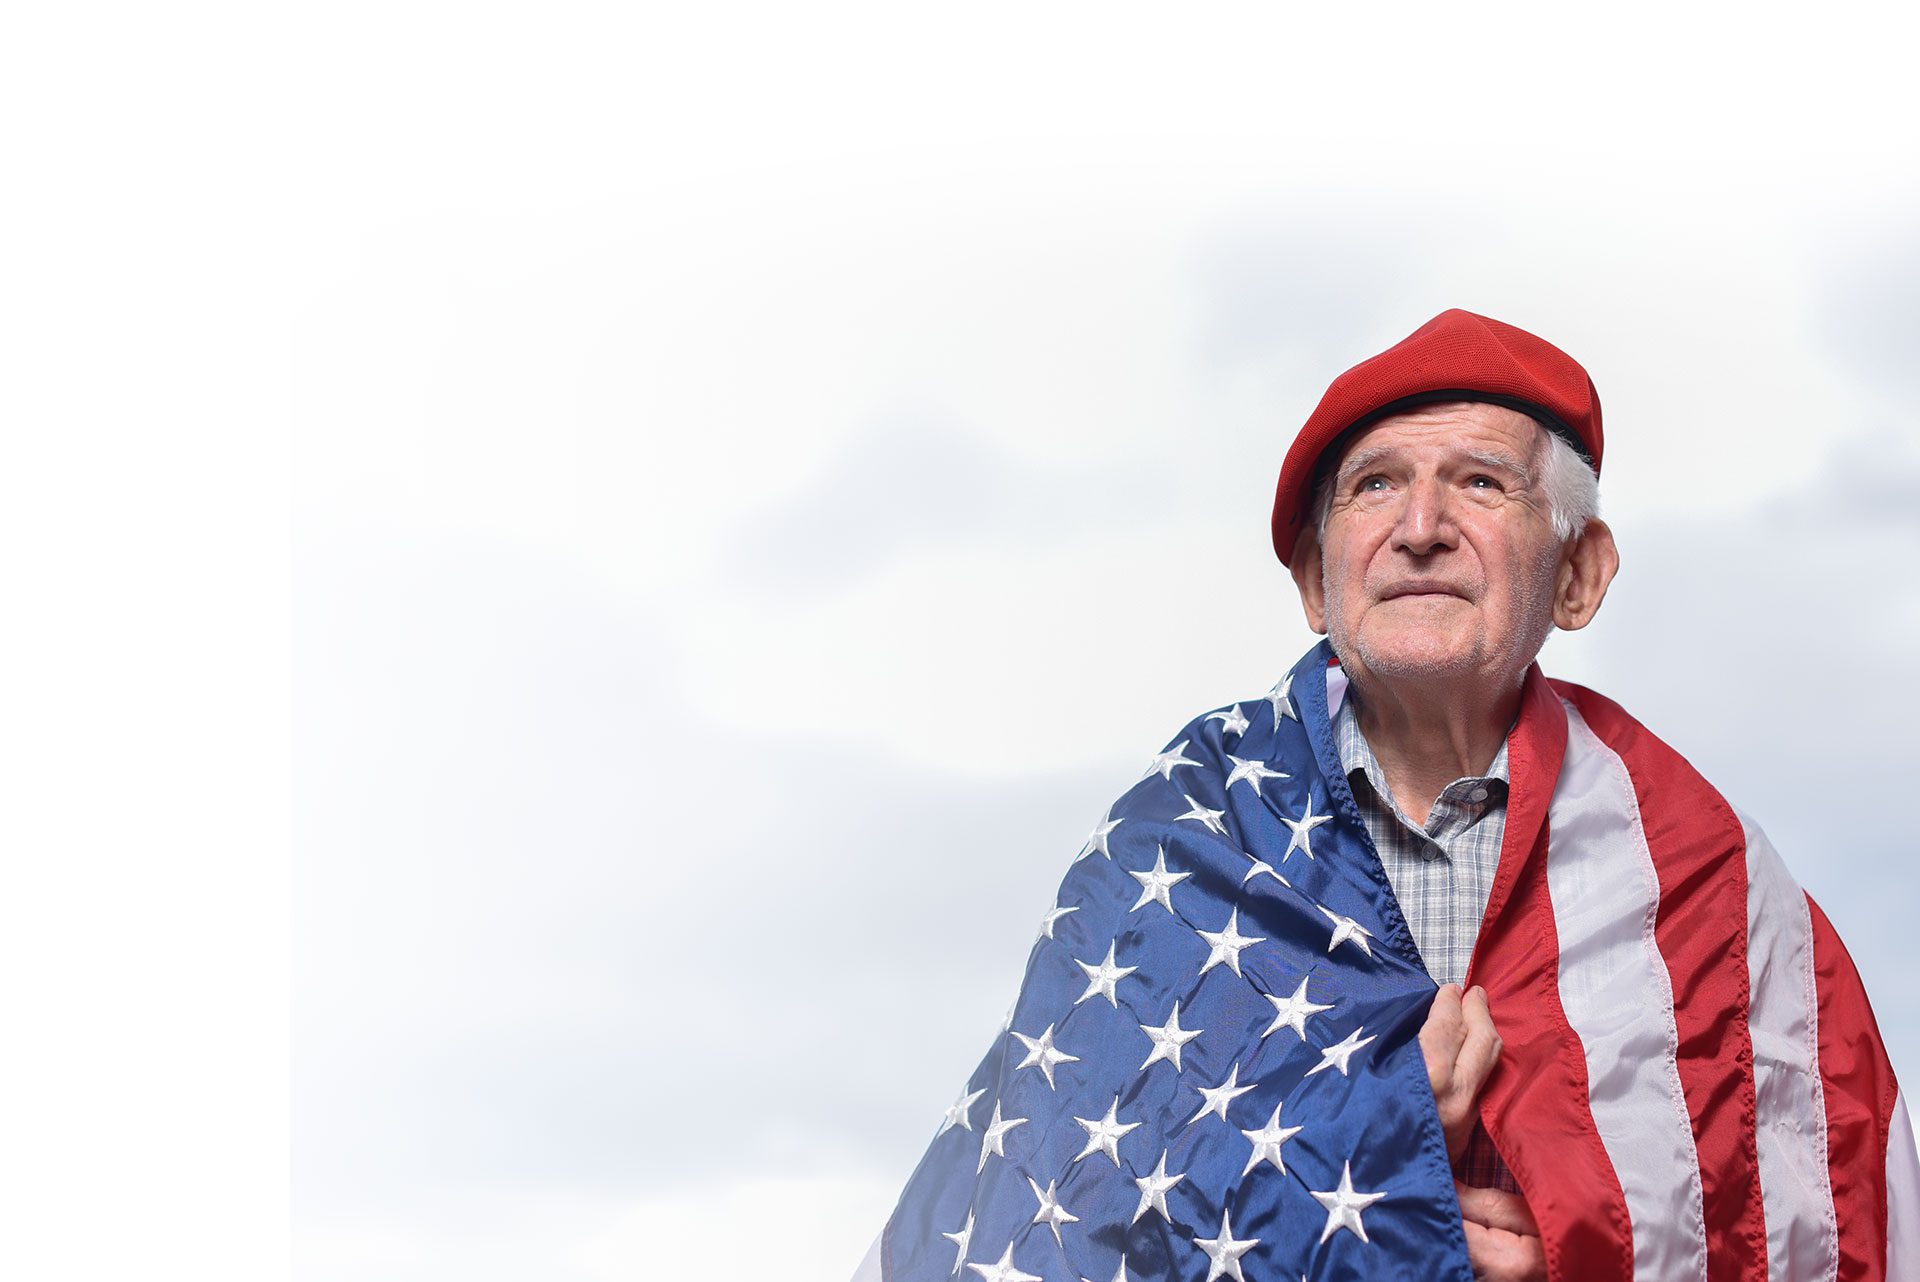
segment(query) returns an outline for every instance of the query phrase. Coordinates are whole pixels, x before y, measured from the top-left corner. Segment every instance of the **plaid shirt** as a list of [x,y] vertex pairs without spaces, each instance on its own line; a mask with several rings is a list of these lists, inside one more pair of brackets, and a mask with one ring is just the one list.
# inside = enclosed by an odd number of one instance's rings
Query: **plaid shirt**
[[[1495,876],[1505,824],[1508,791],[1507,750],[1504,741],[1486,775],[1457,778],[1442,791],[1424,825],[1409,820],[1395,805],[1380,766],[1358,725],[1355,693],[1350,688],[1333,722],[1342,768],[1426,969],[1438,984],[1463,983]],[[1483,1129],[1477,1125],[1462,1161],[1461,1179],[1469,1185],[1518,1192],[1518,1187]]]

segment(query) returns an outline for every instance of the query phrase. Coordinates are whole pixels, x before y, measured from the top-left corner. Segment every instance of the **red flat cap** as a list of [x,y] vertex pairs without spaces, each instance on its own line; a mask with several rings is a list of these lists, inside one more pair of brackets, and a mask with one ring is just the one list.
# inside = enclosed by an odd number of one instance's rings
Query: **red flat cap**
[[1282,564],[1290,564],[1295,543],[1308,513],[1315,470],[1323,452],[1347,431],[1423,404],[1460,400],[1490,402],[1522,411],[1568,441],[1598,474],[1603,446],[1601,407],[1595,386],[1583,367],[1544,339],[1507,324],[1457,308],[1435,317],[1399,343],[1349,369],[1334,380],[1290,447],[1279,477],[1272,519],[1273,544]]

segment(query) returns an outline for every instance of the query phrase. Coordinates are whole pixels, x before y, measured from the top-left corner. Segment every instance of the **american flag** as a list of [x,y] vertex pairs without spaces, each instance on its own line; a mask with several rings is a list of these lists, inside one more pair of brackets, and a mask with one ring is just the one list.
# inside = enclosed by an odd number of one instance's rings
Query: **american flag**
[[[1416,1038],[1434,993],[1339,768],[1328,717],[1346,684],[1323,641],[1265,696],[1190,722],[1093,828],[1046,912],[1009,1018],[944,1115],[857,1281],[1127,1282],[1131,1279],[1469,1279],[1471,1275],[1445,1147]],[[1859,980],[1833,932],[1764,838],[1673,751],[1605,699],[1533,669],[1508,749],[1512,786],[1501,863],[1467,982],[1485,985],[1506,1048],[1481,1113],[1539,1223],[1553,1279],[1870,1279],[1920,1270],[1920,1178],[1911,1131]]]

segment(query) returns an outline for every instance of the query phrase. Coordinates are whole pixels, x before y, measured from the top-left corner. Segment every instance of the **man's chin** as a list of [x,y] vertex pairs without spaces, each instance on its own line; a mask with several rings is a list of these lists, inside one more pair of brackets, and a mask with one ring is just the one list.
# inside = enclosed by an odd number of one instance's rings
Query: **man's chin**
[[1470,678],[1479,672],[1481,657],[1470,639],[1418,629],[1400,628],[1379,636],[1362,633],[1351,650],[1367,673],[1381,678],[1429,681],[1453,678]]

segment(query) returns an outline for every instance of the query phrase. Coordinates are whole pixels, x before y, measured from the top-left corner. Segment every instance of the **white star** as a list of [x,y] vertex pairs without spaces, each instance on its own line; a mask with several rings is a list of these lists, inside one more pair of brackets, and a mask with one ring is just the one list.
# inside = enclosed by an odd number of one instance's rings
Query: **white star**
[[1245,760],[1231,754],[1227,754],[1234,767],[1230,773],[1223,791],[1229,791],[1234,783],[1243,781],[1247,782],[1256,795],[1260,795],[1260,780],[1272,778],[1285,779],[1292,777],[1286,773],[1270,770],[1259,760]]
[[1181,766],[1200,766],[1200,762],[1184,756],[1184,750],[1189,744],[1191,740],[1182,740],[1171,749],[1155,755],[1142,778],[1158,773],[1170,781],[1173,770]]
[[1250,724],[1237,704],[1230,708],[1208,714],[1206,720],[1220,719],[1223,723],[1222,734],[1231,733],[1242,736]]
[[1331,953],[1342,941],[1352,940],[1366,955],[1371,956],[1371,950],[1366,941],[1372,936],[1369,931],[1353,919],[1336,914],[1324,907],[1316,905],[1319,909],[1334,925],[1327,951]]
[[1061,906],[1057,904],[1043,916],[1040,928],[1040,935],[1049,939],[1053,938],[1053,926],[1063,916],[1079,910],[1079,905]]
[[1283,854],[1282,863],[1286,861],[1295,849],[1301,849],[1309,859],[1314,858],[1310,842],[1310,835],[1313,829],[1331,820],[1331,815],[1315,816],[1312,811],[1311,796],[1309,791],[1305,812],[1298,822],[1281,814],[1281,821],[1290,829],[1292,834],[1289,845]]
[[955,1125],[968,1130],[972,1130],[968,1114],[973,1103],[985,1093],[983,1089],[967,1093],[963,1087],[962,1093],[946,1111],[941,1127],[936,1133],[936,1138]]
[[1164,847],[1157,846],[1155,869],[1148,872],[1129,871],[1129,875],[1141,883],[1143,888],[1140,896],[1129,911],[1138,910],[1150,902],[1158,902],[1172,914],[1172,909],[1168,891],[1178,882],[1192,875],[1188,873],[1169,874],[1164,861]]
[[1249,855],[1252,864],[1243,876],[1243,886],[1256,876],[1263,874],[1271,876],[1284,886],[1291,887],[1291,882],[1279,873],[1269,864],[1264,861]]
[[1055,1188],[1057,1181],[1050,1181],[1044,1192],[1033,1178],[1028,1177],[1029,1183],[1040,1205],[1033,1218],[1032,1223],[1047,1223],[1052,1230],[1058,1245],[1064,1246],[1060,1232],[1060,1225],[1064,1223],[1077,1222],[1079,1217],[1066,1212],[1056,1196]]
[[1075,959],[1075,963],[1087,974],[1089,981],[1087,989],[1074,1001],[1075,1005],[1095,995],[1104,996],[1117,1009],[1116,985],[1119,980],[1135,972],[1137,967],[1118,967],[1115,963],[1115,944],[1111,943],[1105,959],[1097,965],[1086,963]]
[[1280,1152],[1283,1143],[1304,1129],[1298,1126],[1282,1127],[1279,1123],[1282,1104],[1277,1102],[1271,1117],[1265,1128],[1250,1130],[1243,1129],[1242,1133],[1254,1146],[1243,1173],[1243,1177],[1263,1161],[1270,1161],[1283,1175],[1287,1172]]
[[1077,1162],[1096,1152],[1103,1152],[1112,1159],[1117,1168],[1121,1165],[1117,1152],[1117,1146],[1120,1139],[1142,1123],[1118,1124],[1117,1119],[1117,1095],[1103,1119],[1073,1118],[1087,1132],[1089,1137],[1085,1148],[1073,1160]]
[[1194,1243],[1206,1252],[1210,1259],[1210,1265],[1205,1282],[1210,1282],[1223,1275],[1230,1275],[1238,1282],[1245,1282],[1239,1257],[1258,1244],[1259,1238],[1235,1241],[1232,1237],[1229,1216],[1224,1209],[1220,1234],[1214,1239],[1193,1238]]
[[1200,969],[1199,973],[1204,974],[1216,964],[1225,962],[1236,975],[1240,974],[1239,953],[1256,942],[1264,942],[1266,937],[1250,937],[1241,935],[1237,928],[1237,907],[1230,912],[1230,918],[1224,929],[1218,932],[1196,931],[1211,947],[1210,956]]
[[1188,802],[1190,809],[1187,813],[1176,816],[1174,821],[1195,820],[1201,823],[1212,832],[1222,836],[1226,835],[1226,829],[1221,819],[1226,811],[1207,809],[1189,795],[1183,793],[1183,799]]
[[1266,993],[1267,999],[1273,1004],[1276,1014],[1273,1023],[1261,1034],[1263,1038],[1283,1027],[1291,1027],[1303,1042],[1306,1040],[1305,1023],[1309,1016],[1332,1009],[1331,1005],[1313,1003],[1307,995],[1308,978],[1303,977],[1292,996],[1284,999]]
[[1343,1076],[1348,1075],[1350,1060],[1353,1054],[1377,1038],[1371,1036],[1360,1038],[1363,1028],[1357,1028],[1340,1042],[1323,1050],[1321,1063],[1308,1070],[1305,1075],[1310,1076],[1330,1067],[1338,1068]]
[[1010,1242],[1000,1260],[993,1264],[968,1263],[967,1267],[979,1273],[984,1282],[1043,1282],[1039,1275],[1028,1274],[1014,1267],[1011,1261],[1012,1245]]
[[1149,1210],[1156,1210],[1164,1219],[1171,1220],[1165,1200],[1165,1193],[1185,1177],[1185,1173],[1168,1175],[1166,1171],[1167,1153],[1164,1149],[1154,1172],[1146,1177],[1138,1177],[1134,1181],[1140,1190],[1140,1202],[1130,1222],[1135,1223]]
[[1254,1089],[1256,1084],[1237,1085],[1237,1061],[1231,1068],[1229,1078],[1219,1086],[1210,1088],[1204,1087],[1197,1088],[1205,1101],[1202,1106],[1186,1124],[1191,1125],[1205,1115],[1213,1113],[1223,1121],[1229,1121],[1226,1110],[1232,1100]]
[[1165,1059],[1170,1061],[1177,1072],[1181,1070],[1181,1050],[1184,1045],[1201,1034],[1201,1029],[1185,1030],[1178,1026],[1179,1003],[1175,1001],[1168,1021],[1162,1026],[1139,1025],[1155,1044],[1140,1068],[1144,1070],[1158,1060]]
[[1323,1244],[1340,1228],[1350,1229],[1364,1242],[1368,1241],[1361,1218],[1361,1212],[1387,1195],[1383,1193],[1357,1193],[1352,1186],[1349,1161],[1343,1165],[1343,1175],[1338,1189],[1326,1192],[1308,1191],[1328,1210],[1328,1219],[1319,1242]]
[[1080,1057],[1067,1054],[1057,1049],[1053,1042],[1054,1025],[1050,1023],[1038,1038],[1029,1037],[1016,1031],[1011,1034],[1027,1047],[1028,1053],[1025,1059],[1016,1066],[1016,1070],[1037,1066],[1041,1068],[1050,1088],[1054,1088],[1053,1070],[1059,1064],[1078,1061]]
[[1006,1133],[1030,1119],[1020,1118],[1002,1120],[1000,1102],[996,1101],[992,1118],[988,1127],[982,1136],[982,1147],[976,1174],[982,1172],[987,1158],[990,1154],[1005,1157],[1004,1140]]
[[1283,717],[1290,717],[1298,721],[1298,714],[1290,698],[1291,674],[1287,674],[1275,685],[1266,697],[1274,708],[1274,729],[1278,730]]
[[1112,856],[1108,844],[1108,837],[1124,820],[1111,818],[1111,806],[1090,835],[1075,858],[1075,862],[1096,852],[1110,860]]
[[964,1227],[956,1233],[942,1232],[941,1236],[955,1243],[957,1248],[955,1261],[949,1273],[957,1273],[963,1264],[974,1225],[974,1214],[970,1207]]
[[[1123,1255],[1120,1260],[1116,1273],[1110,1282],[1129,1282],[1126,1266],[1125,1256]],[[1093,1280],[1082,1277],[1080,1282],[1093,1282]]]

